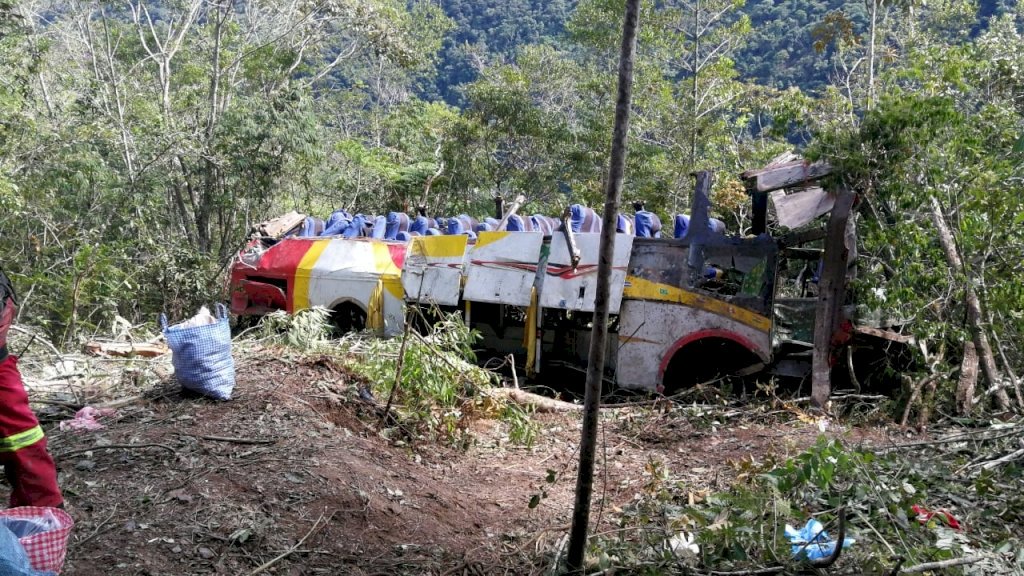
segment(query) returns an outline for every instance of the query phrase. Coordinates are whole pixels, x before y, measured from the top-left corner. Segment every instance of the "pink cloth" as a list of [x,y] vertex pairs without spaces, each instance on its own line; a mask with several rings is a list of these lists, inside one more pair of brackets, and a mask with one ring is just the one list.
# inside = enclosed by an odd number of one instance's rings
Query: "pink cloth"
[[66,421],[60,423],[60,430],[89,431],[99,430],[105,427],[96,419],[116,415],[116,410],[111,408],[98,409],[88,406],[79,410],[75,415],[74,419]]

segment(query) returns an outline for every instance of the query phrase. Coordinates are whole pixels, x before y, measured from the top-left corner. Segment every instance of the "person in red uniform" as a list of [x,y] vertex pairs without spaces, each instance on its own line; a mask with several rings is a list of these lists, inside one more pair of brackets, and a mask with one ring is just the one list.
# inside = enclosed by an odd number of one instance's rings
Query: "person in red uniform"
[[10,503],[12,507],[29,506],[59,507],[63,505],[63,499],[57,484],[56,466],[46,447],[46,439],[37,419],[29,406],[28,399],[17,365],[17,358],[8,353],[7,336],[14,319],[17,306],[16,297],[12,283],[0,269],[0,460],[12,489]]

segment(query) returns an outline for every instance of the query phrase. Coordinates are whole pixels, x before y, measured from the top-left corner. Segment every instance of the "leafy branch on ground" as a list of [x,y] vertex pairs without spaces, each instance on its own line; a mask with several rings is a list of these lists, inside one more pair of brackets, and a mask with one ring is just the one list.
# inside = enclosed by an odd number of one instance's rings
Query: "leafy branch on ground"
[[971,560],[963,565],[946,569],[952,574],[1008,574],[1024,570],[1023,496],[1018,489],[1024,473],[1024,451],[1020,451],[1024,428],[1019,422],[1006,429],[994,427],[982,433],[960,433],[949,441],[923,442],[879,452],[846,446],[841,440],[823,436],[797,456],[782,461],[749,459],[734,464],[739,476],[727,490],[710,493],[697,491],[675,478],[665,462],[652,458],[645,469],[645,486],[618,517],[619,529],[593,539],[591,553],[595,569],[617,568],[640,574],[722,572],[750,573],[777,568],[778,573],[798,571],[805,560],[795,555],[784,533],[785,524],[802,527],[810,517],[818,519],[834,537],[838,509],[845,506],[848,518],[846,535],[855,542],[845,550],[835,568],[842,573],[873,574],[906,573],[929,562]]

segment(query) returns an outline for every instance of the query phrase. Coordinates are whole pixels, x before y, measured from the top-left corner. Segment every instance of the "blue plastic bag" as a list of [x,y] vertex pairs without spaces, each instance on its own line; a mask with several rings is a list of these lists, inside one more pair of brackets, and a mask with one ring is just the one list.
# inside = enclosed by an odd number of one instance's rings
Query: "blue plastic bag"
[[226,307],[218,302],[216,306],[216,319],[214,323],[192,326],[181,324],[168,327],[166,315],[160,314],[160,323],[167,343],[172,352],[172,361],[176,376],[182,387],[218,400],[230,400],[235,382],[235,367],[231,352],[231,337],[229,321]]
[[52,575],[52,572],[43,572],[32,569],[28,556],[17,535],[4,523],[0,521],[0,576],[39,576]]
[[[830,557],[834,551],[837,543],[829,538],[820,522],[812,518],[807,523],[800,531],[786,524],[784,532],[787,539],[791,542],[793,557],[801,556],[811,560],[815,560]],[[844,537],[843,544],[844,549],[850,546],[856,541],[852,538]]]

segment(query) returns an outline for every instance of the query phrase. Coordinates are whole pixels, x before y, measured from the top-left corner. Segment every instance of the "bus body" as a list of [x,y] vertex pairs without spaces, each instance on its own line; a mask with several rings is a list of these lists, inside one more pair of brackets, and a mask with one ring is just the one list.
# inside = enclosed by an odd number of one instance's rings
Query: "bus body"
[[[567,219],[559,231],[480,231],[474,237],[464,234],[415,236],[403,241],[338,237],[253,238],[231,267],[231,309],[238,315],[262,314],[279,308],[291,312],[314,306],[326,307],[341,330],[371,328],[386,337],[401,333],[405,321],[404,306],[428,306],[459,311],[470,326],[482,334],[482,347],[493,355],[511,355],[531,376],[557,365],[586,369],[597,278],[599,233],[574,233]],[[792,248],[793,237],[775,238],[764,231],[744,237],[726,235],[709,217],[710,176],[703,172],[698,178],[686,232],[677,238],[653,238],[617,233],[612,261],[607,376],[621,387],[666,392],[724,374],[769,371],[796,376],[808,375],[817,297],[785,297],[779,292],[781,261],[817,262],[823,250]],[[760,202],[754,191],[754,223],[763,225],[767,202]],[[803,232],[799,241],[822,239],[824,231]]]

